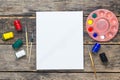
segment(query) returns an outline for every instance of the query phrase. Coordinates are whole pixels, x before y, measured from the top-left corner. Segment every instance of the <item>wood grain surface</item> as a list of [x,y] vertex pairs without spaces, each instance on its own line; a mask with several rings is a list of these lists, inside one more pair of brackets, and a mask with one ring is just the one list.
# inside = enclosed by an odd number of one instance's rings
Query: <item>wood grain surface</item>
[[[11,40],[5,41],[0,40],[0,80],[95,80],[93,71],[91,67],[90,59],[88,54],[88,50],[87,47],[90,46],[91,48],[96,41],[90,38],[86,31],[85,26],[85,22],[87,17],[90,12],[100,8],[108,9],[114,12],[120,23],[120,1],[118,0],[0,0],[0,39],[2,34],[2,33],[10,31],[13,31],[15,35],[15,38]],[[36,17],[35,12],[38,11],[79,11],[81,10],[85,11],[84,12],[84,45],[84,63],[85,69],[82,71],[78,70],[64,71],[66,70],[60,71],[35,71],[36,65]],[[96,80],[120,80],[120,31],[119,29],[117,36],[116,34],[115,38],[108,42],[102,42],[102,47],[98,55],[93,55],[97,72],[98,79]],[[33,32],[34,34],[34,39],[32,53],[31,59],[31,63],[28,63],[28,58],[24,57],[18,60],[16,60],[15,53],[16,51],[12,49],[12,44],[19,38],[23,40],[24,44],[21,49],[25,49],[26,51],[25,40],[25,32],[24,27],[28,27],[28,32],[29,38]],[[16,18],[20,20],[22,25],[23,25],[23,32],[17,33],[14,28],[13,22]],[[100,60],[99,55],[99,54],[103,52],[105,52],[108,58],[109,62],[108,66],[104,66]]]
[[[25,44],[25,27],[29,28],[28,29],[28,34],[29,32],[28,36],[29,34],[29,38],[33,32],[34,34],[34,40],[33,44],[36,44],[36,17],[35,16],[27,17],[21,16],[15,17],[11,16],[13,17],[2,17],[1,15],[0,20],[0,29],[1,27],[0,31],[0,35],[2,35],[2,33],[10,31],[13,31],[15,35],[15,38],[11,40],[7,41],[2,41],[0,38],[0,44],[11,44],[17,40],[19,38],[21,38]],[[90,44],[94,44],[96,41],[95,40],[91,39],[86,31],[85,25],[86,19],[88,17],[84,17],[84,43],[85,45]],[[23,31],[19,33],[16,31],[15,31],[13,23],[14,19],[15,20],[18,19],[20,20],[22,25],[23,25],[22,28],[23,26]],[[107,42],[103,42],[100,44],[120,44],[120,36],[119,38],[120,34],[120,30],[119,30],[117,35],[111,40]],[[118,17],[118,21],[120,22],[120,17]]]
[[120,10],[119,11],[120,5],[119,7],[120,1],[118,0],[106,0],[108,1],[102,0],[0,0],[0,15],[29,15],[35,13],[37,11],[78,11],[83,10],[85,15],[88,15],[91,11],[102,8],[108,9],[114,12],[114,14],[115,12],[117,16],[119,16]]
[[[6,72],[8,73],[4,72],[1,72],[0,75],[1,80],[96,80],[94,77],[93,73],[45,73],[31,72]],[[120,73],[97,73],[97,80],[119,80],[120,76]]]

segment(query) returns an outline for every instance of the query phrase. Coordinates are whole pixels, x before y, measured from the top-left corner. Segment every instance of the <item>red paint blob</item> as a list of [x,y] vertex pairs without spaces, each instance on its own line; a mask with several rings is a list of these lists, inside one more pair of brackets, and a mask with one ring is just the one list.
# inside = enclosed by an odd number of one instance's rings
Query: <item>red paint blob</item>
[[94,31],[93,30],[93,27],[89,27],[88,30],[90,32]]

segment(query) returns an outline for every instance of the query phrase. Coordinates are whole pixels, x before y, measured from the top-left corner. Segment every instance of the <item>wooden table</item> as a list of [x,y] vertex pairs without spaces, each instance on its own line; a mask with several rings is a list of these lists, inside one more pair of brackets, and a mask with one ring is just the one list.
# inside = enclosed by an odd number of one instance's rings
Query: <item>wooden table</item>
[[[93,70],[92,70],[88,52],[87,47],[88,46],[92,46],[95,42],[94,40],[89,37],[85,29],[85,24],[86,18],[91,11],[102,8],[108,9],[114,12],[116,15],[119,21],[120,21],[120,1],[118,0],[0,0],[0,33],[3,33],[9,31],[13,31],[15,34],[15,38],[11,40],[7,41],[2,41],[0,38],[0,79],[7,80],[55,80],[95,80]],[[35,12],[38,11],[79,11],[81,10],[85,11],[84,12],[84,53],[85,69],[82,71],[66,71],[62,72],[58,71],[41,71],[39,72],[35,70],[36,66],[36,56],[36,43],[34,39],[33,45],[31,61],[31,63],[28,63],[28,59],[29,58],[25,57],[19,60],[16,60],[15,56],[15,52],[10,45],[14,43],[13,42],[19,38],[20,38],[24,41],[24,45],[21,49],[23,48],[26,49],[25,42],[25,32],[19,33],[16,32],[13,25],[13,21],[16,19],[20,19],[23,26],[23,27],[27,26],[29,35],[30,36],[32,32],[36,33],[36,19]],[[94,55],[95,64],[97,72],[98,79],[96,80],[120,80],[120,29],[119,31],[115,38],[109,42],[105,42],[101,43],[102,45],[100,52],[106,52],[107,56],[109,60],[109,65],[107,66],[102,65],[98,55]],[[35,34],[34,37],[35,39]]]

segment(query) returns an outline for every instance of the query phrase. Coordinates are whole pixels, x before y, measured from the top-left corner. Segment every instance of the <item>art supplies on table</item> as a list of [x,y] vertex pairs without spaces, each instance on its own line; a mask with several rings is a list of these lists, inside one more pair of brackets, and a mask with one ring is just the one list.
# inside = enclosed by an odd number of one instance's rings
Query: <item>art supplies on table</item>
[[25,49],[23,49],[19,51],[20,47],[23,45],[23,41],[21,39],[17,39],[12,45],[13,48],[16,52],[15,51],[16,59],[19,59],[25,56],[26,54],[27,53],[23,50]]
[[36,47],[36,69],[39,70],[77,70],[84,69],[84,65],[83,48],[83,12],[81,11],[68,11],[64,12],[37,12],[36,15],[36,29],[37,31],[36,36],[37,40]]
[[88,33],[91,38],[97,41],[108,41],[114,38],[118,31],[118,29],[119,25],[118,20],[114,13],[106,9],[100,9],[96,10],[90,13],[86,21],[86,29]]
[[[73,70],[84,69],[83,42],[83,12],[81,11],[68,11],[64,12],[36,12],[36,39],[37,37],[36,46],[36,69],[39,70]],[[97,41],[108,41],[114,38],[118,31],[119,24],[117,19],[113,12],[110,11],[105,9],[99,9],[90,13],[86,21],[86,29],[88,33],[91,38]],[[30,50],[28,49],[29,45],[28,40],[28,35],[27,26],[25,26],[26,49],[26,53],[25,50],[20,50],[19,52],[20,47],[23,45],[23,41],[21,39],[17,39],[12,45],[13,49],[17,51],[15,54],[17,59],[27,55],[28,57],[28,62],[30,63],[31,56],[32,52],[33,38],[33,34],[32,32],[30,43]],[[97,54],[101,47],[101,44],[97,42],[93,45],[91,52],[88,48],[89,54],[89,56],[91,61],[91,65],[94,71],[95,76],[97,79],[96,71],[92,54]],[[5,41],[14,38],[14,33],[12,32],[7,32],[2,34],[2,39]],[[20,20],[14,20],[14,26],[16,31],[22,31],[22,26]],[[99,54],[100,59],[103,63],[104,64],[108,63],[108,61],[107,57],[105,53],[100,53],[102,54]]]
[[[25,51],[24,50],[24,49],[19,51],[20,47],[24,44],[23,43],[22,39],[18,39],[12,44],[12,48],[16,51],[17,51],[15,54],[17,59],[18,59],[26,55]],[[22,31],[22,26],[20,20],[14,20],[14,24],[15,30],[19,32]]]
[[[117,18],[114,13],[106,9],[99,9],[97,10],[96,10],[90,13],[87,18],[86,23],[86,29],[90,37],[95,40],[101,42],[109,41],[114,38],[118,31],[119,27],[119,23]],[[93,46],[92,51],[93,54],[98,54],[99,49],[100,51],[101,46],[98,42]],[[108,61],[107,57],[105,53],[100,53],[102,54],[99,54],[100,59],[103,63],[104,64],[108,63]]]

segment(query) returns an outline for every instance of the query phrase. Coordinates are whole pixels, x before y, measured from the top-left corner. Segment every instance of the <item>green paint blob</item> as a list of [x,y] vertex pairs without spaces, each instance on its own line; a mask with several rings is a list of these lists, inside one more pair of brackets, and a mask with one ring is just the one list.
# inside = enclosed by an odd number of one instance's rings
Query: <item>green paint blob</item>
[[93,18],[96,18],[97,16],[96,12],[95,14],[94,12],[92,15]]

